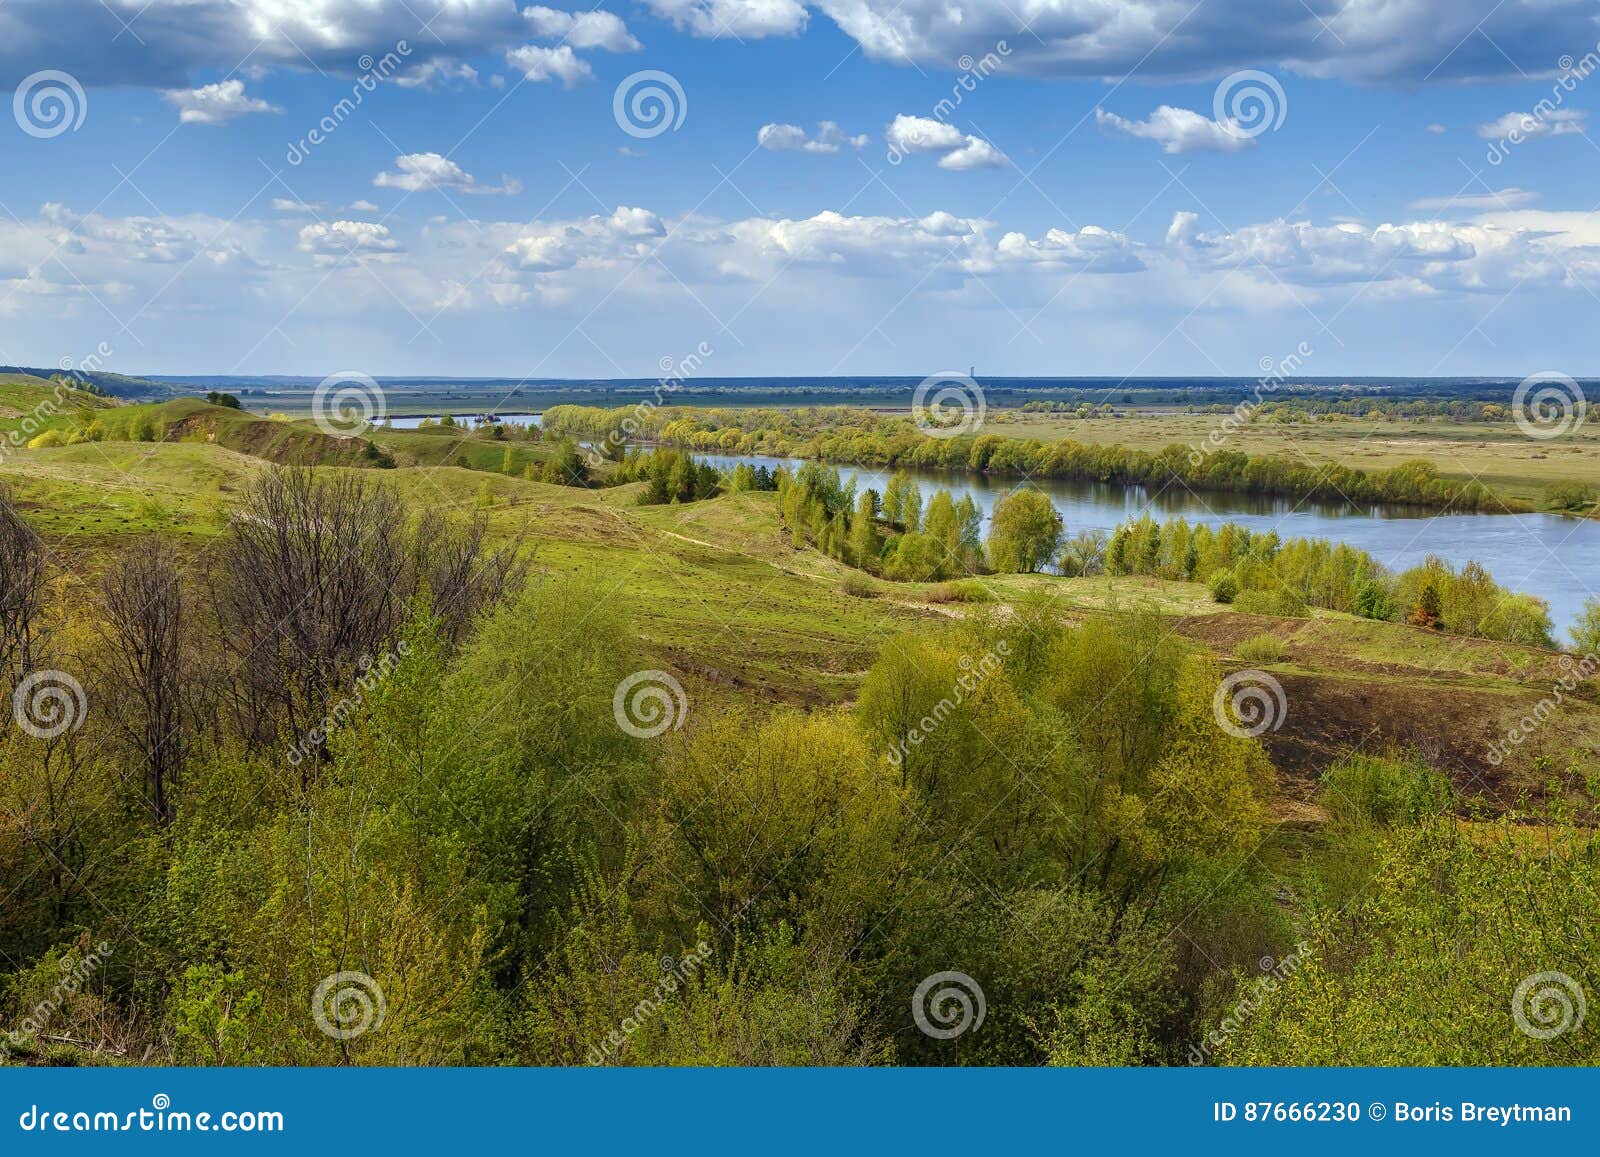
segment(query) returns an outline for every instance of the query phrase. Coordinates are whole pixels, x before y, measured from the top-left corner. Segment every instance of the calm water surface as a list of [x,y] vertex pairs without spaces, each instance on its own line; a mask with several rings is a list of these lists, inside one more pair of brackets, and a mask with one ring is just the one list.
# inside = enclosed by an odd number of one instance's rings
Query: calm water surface
[[[436,418],[441,415],[417,415],[392,418],[388,420],[390,427],[396,429],[418,429],[423,421],[429,418]],[[535,413],[501,413],[500,417],[504,422],[538,426],[542,425],[542,415]],[[456,422],[470,428],[475,415],[471,413],[453,415]]]
[[[1578,615],[1585,599],[1600,592],[1600,520],[1571,519],[1547,514],[1441,514],[1436,511],[1381,505],[1321,504],[1298,500],[1224,493],[1195,494],[1175,488],[1152,496],[1144,487],[1045,479],[1033,483],[1052,498],[1070,533],[1093,528],[1108,530],[1147,511],[1158,520],[1172,515],[1211,525],[1231,521],[1261,532],[1275,530],[1283,537],[1325,538],[1362,548],[1391,570],[1404,570],[1435,554],[1458,566],[1474,560],[1483,564],[1500,584],[1547,600],[1558,637],[1563,637]],[[1014,480],[940,471],[910,471],[923,487],[925,501],[934,489],[949,488],[955,496],[970,494],[983,510],[986,524],[996,500],[1016,484]],[[796,467],[800,460],[755,456],[696,455],[726,470],[741,462],[757,465]],[[863,488],[885,489],[890,472],[840,464],[840,474]]]

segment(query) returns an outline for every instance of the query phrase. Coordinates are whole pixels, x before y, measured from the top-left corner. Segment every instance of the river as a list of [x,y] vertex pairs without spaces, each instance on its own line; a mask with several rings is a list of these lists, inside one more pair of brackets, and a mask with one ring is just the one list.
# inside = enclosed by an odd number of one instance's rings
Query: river
[[[1400,571],[1419,564],[1431,554],[1458,566],[1474,560],[1484,565],[1501,585],[1547,600],[1558,639],[1563,640],[1588,597],[1600,592],[1600,520],[1567,518],[1548,514],[1442,514],[1435,510],[1377,505],[1332,504],[1229,493],[1194,493],[1175,487],[1153,496],[1140,486],[1042,479],[1033,484],[1050,496],[1064,519],[1068,533],[1093,528],[1108,530],[1147,511],[1157,520],[1173,515],[1213,525],[1229,520],[1258,531],[1277,531],[1281,537],[1325,538],[1362,548],[1391,570]],[[945,488],[957,496],[969,493],[983,510],[986,524],[996,500],[1016,484],[1014,479],[950,472],[908,471],[922,486],[925,502],[934,490]],[[723,470],[740,463],[795,468],[800,460],[769,457],[696,454]],[[840,464],[841,476],[863,488],[885,489],[890,472]]]

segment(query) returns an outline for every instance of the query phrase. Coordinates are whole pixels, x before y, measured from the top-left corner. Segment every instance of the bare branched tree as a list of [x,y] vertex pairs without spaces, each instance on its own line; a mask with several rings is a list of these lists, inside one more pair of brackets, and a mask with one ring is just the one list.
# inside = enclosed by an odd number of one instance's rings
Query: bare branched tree
[[106,622],[103,628],[105,647],[99,659],[106,679],[108,711],[113,728],[141,765],[144,797],[158,826],[167,826],[176,814],[175,789],[186,753],[190,720],[185,701],[192,689],[190,658],[186,643],[187,607],[179,576],[178,558],[171,546],[153,537],[126,551],[108,571],[101,583],[100,599]]
[[38,535],[21,517],[9,488],[0,483],[0,671],[4,672],[7,690],[32,669],[39,649],[45,589],[45,549]]
[[441,633],[453,647],[483,611],[520,587],[527,577],[531,560],[523,553],[520,536],[492,551],[486,544],[488,519],[481,509],[463,519],[453,519],[436,508],[429,508],[419,519],[414,530],[411,587],[414,593],[424,587],[431,596],[433,612],[440,620]]
[[320,723],[333,693],[392,636],[405,611],[408,552],[404,540],[405,512],[394,490],[352,473],[319,476],[301,468],[263,472],[252,485],[222,547],[215,599],[225,646],[230,654],[243,729],[252,742],[273,743],[281,726],[300,736]]

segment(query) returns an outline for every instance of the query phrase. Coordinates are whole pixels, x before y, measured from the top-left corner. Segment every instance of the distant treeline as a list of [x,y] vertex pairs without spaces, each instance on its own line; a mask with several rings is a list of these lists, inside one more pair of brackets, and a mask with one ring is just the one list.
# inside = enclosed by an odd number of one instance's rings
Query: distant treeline
[[1140,485],[1158,492],[1168,487],[1293,497],[1320,501],[1389,502],[1470,512],[1507,509],[1509,504],[1479,482],[1440,478],[1434,464],[1420,460],[1373,472],[1337,464],[1316,465],[1284,456],[1256,456],[1222,449],[1206,455],[1175,443],[1157,452],[1063,440],[1050,442],[985,434],[941,438],[922,433],[910,418],[841,406],[795,410],[617,410],[562,406],[545,411],[545,429],[579,436],[604,437],[629,422],[636,438],[712,453],[777,455],[874,466],[962,470],[996,475]]

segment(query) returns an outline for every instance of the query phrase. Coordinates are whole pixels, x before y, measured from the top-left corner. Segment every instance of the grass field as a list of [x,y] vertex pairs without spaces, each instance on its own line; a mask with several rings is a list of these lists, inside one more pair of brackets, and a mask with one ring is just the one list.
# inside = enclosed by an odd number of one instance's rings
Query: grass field
[[[1317,463],[1338,462],[1367,470],[1384,469],[1422,458],[1434,463],[1442,475],[1461,479],[1474,478],[1507,497],[1536,503],[1545,485],[1558,481],[1583,481],[1600,487],[1600,424],[1588,423],[1558,438],[1543,441],[1526,436],[1513,424],[1367,420],[1363,419],[1285,424],[1266,422],[1243,425],[1228,435],[1224,448],[1254,455],[1281,454]],[[989,429],[1007,436],[1050,440],[1069,439],[1100,445],[1118,444],[1153,452],[1171,444],[1203,445],[1224,416],[1165,412],[1144,412],[1109,418],[1082,419],[1074,416],[1006,411],[993,415]]]

